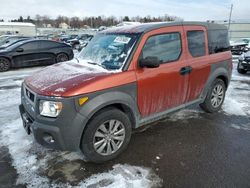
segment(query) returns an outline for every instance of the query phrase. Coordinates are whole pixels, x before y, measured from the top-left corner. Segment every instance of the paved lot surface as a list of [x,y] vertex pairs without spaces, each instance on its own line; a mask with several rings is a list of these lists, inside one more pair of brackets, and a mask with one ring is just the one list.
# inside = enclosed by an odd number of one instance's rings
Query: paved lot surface
[[0,75],[0,187],[4,188],[11,187],[67,187],[71,186],[84,187],[205,187],[250,187],[250,87],[250,74],[240,75],[234,70],[232,79],[223,108],[218,114],[205,114],[197,105],[170,115],[167,119],[148,126],[135,132],[132,137],[131,142],[125,153],[115,160],[99,165],[84,162],[79,153],[61,152],[46,149],[33,142],[32,136],[27,136],[22,127],[18,112],[18,105],[20,101],[20,86],[23,78],[41,68],[30,68],[11,71]]

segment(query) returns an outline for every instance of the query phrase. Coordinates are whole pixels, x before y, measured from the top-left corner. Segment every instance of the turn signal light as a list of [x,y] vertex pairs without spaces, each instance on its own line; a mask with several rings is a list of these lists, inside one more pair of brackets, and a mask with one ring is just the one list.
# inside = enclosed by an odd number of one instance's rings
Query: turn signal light
[[82,97],[84,98],[79,98],[78,102],[81,107],[88,99],[88,97]]

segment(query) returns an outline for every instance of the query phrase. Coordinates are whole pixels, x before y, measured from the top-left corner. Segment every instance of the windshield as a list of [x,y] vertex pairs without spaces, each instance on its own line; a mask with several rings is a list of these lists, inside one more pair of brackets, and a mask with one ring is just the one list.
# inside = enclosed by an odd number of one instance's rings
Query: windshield
[[0,43],[5,40],[5,39],[9,37],[10,36],[0,36]]
[[10,51],[12,51],[18,47],[22,44],[23,44],[27,41],[25,40],[20,40],[22,41],[18,41],[14,43],[9,46],[6,47],[5,50]]
[[28,40],[24,38],[22,39],[18,39],[11,41],[8,43],[2,45],[1,47],[8,48],[6,47],[10,47],[10,46],[22,41],[26,40]]
[[86,47],[86,48],[82,50],[78,57],[81,60],[86,60],[82,62],[99,65],[108,70],[117,70],[122,68],[126,61],[130,53],[138,38],[138,35],[134,34],[98,34],[92,39]]

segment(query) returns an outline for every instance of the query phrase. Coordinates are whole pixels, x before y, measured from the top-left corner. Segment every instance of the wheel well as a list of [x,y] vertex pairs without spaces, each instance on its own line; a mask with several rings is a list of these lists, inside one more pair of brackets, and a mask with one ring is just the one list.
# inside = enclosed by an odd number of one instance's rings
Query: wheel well
[[1,56],[0,57],[1,58],[6,59],[11,62],[11,59],[7,57]]
[[0,56],[0,58],[7,59],[10,63],[11,68],[12,66],[12,62],[10,58],[2,56]]
[[[131,121],[132,128],[133,130],[136,126],[136,120],[132,110],[127,106],[123,104],[117,103],[113,104],[111,104],[104,107],[95,112],[90,118],[86,124],[82,132],[81,136],[81,140],[82,140],[82,138],[84,134],[89,122],[99,113],[102,111],[103,111],[108,108],[115,108],[123,112],[128,115],[129,120]],[[81,141],[80,140],[80,142],[81,145]]]
[[226,88],[228,87],[228,78],[226,76],[220,75],[222,76],[218,76],[217,79],[221,79],[225,84]]
[[123,104],[119,103],[114,103],[116,104],[111,104],[104,107],[100,109],[91,116],[90,120],[98,113],[99,113],[107,108],[115,108],[125,113],[128,117],[131,122],[132,126],[132,128],[136,128],[135,127],[136,122],[135,117],[132,110],[127,106]]

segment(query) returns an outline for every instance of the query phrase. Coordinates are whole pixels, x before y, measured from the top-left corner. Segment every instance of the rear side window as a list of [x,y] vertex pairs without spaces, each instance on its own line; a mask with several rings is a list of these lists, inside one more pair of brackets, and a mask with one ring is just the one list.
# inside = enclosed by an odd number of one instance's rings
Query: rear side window
[[47,49],[56,48],[61,46],[62,45],[56,42],[46,41],[40,41],[40,45],[39,48],[42,49]]
[[230,50],[230,48],[228,36],[228,31],[226,30],[210,30],[208,31],[209,49],[209,53],[212,54],[226,51]]
[[205,36],[204,31],[188,31],[187,34],[188,43],[188,47],[189,51],[193,57],[197,57],[204,56],[205,54]]
[[146,42],[143,48],[140,58],[144,59],[148,57],[157,57],[161,63],[165,63],[177,60],[179,57],[181,53],[181,38],[180,33],[170,33],[166,34],[156,35],[149,38]]

